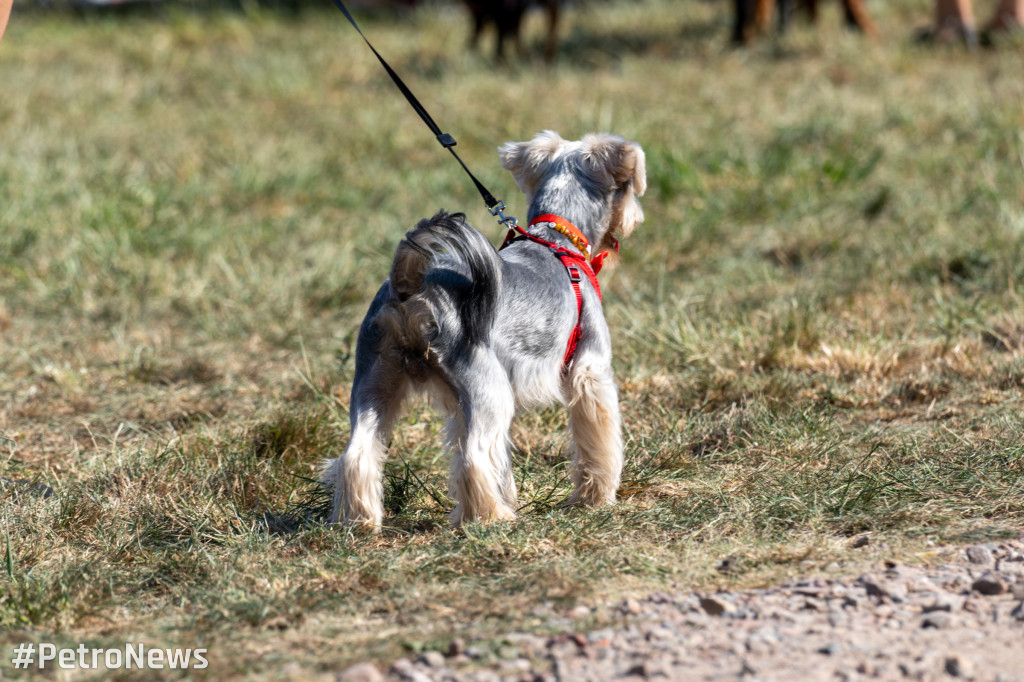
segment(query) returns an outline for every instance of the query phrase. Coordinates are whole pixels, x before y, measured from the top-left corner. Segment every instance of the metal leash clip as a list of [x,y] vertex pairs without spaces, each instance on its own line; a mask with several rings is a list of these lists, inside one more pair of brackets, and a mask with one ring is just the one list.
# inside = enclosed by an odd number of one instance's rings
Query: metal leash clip
[[517,219],[513,216],[505,216],[503,212],[506,208],[502,200],[498,200],[496,204],[488,209],[492,216],[497,216],[499,225],[505,226],[510,232],[516,231],[518,224]]

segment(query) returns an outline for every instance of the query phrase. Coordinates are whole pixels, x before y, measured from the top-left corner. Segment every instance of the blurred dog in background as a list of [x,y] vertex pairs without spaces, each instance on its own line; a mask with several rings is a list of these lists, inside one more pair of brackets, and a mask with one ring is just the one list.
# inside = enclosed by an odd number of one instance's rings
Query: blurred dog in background
[[489,24],[493,24],[496,30],[496,57],[499,62],[507,61],[506,46],[510,43],[519,55],[523,54],[521,31],[524,14],[534,5],[543,6],[547,19],[547,31],[544,49],[544,59],[549,62],[553,60],[557,51],[557,33],[560,15],[559,0],[462,0],[471,13],[473,21],[470,45],[473,49],[477,49],[482,33]]

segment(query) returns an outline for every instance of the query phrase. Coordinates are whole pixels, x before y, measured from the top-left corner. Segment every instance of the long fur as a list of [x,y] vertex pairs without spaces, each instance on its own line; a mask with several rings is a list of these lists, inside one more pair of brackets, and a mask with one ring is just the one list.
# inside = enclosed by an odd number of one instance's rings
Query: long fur
[[[383,523],[382,469],[392,428],[405,396],[414,391],[426,391],[449,416],[445,440],[452,457],[449,491],[457,504],[450,516],[453,523],[514,518],[517,504],[507,431],[517,409],[559,401],[568,406],[573,447],[571,503],[602,504],[614,502],[622,467],[622,440],[616,388],[611,367],[611,340],[596,291],[583,283],[582,338],[570,366],[562,368],[566,342],[576,322],[576,300],[561,262],[545,247],[528,241],[516,242],[499,252],[459,214],[440,213],[419,223],[398,245],[388,280],[381,286],[360,328],[350,408],[351,440],[344,454],[323,464],[322,480],[333,493],[332,522],[352,523],[377,531]],[[589,135],[576,142],[567,141],[547,130],[529,142],[509,143],[499,149],[503,166],[509,170],[530,202],[529,217],[552,212],[574,223],[599,248],[629,234],[644,217],[636,198],[646,189],[644,153],[638,144],[610,134]],[[572,248],[565,237],[541,225],[532,228],[547,240]]]

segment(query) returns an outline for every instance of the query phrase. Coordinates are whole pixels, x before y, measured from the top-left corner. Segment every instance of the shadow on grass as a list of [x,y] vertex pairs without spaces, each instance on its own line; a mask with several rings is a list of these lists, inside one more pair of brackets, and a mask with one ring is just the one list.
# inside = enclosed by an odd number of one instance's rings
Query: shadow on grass
[[[431,530],[445,523],[443,519],[450,505],[443,493],[422,479],[403,458],[385,468],[384,489],[384,505],[387,524],[385,531],[393,530],[402,533],[421,532]],[[331,492],[318,480],[304,477],[298,477],[306,485],[300,494],[300,500],[283,511],[266,511],[257,515],[256,522],[273,535],[292,535],[304,529],[328,523],[333,504]],[[414,505],[413,500],[427,496],[434,502],[435,508],[443,511],[430,513],[426,516],[410,513]]]
[[[259,13],[279,16],[283,18],[296,18],[306,13],[337,12],[330,5],[319,0],[42,0],[20,6],[15,10],[21,14],[64,14],[70,17],[105,19],[132,18],[162,20],[172,13],[183,12],[201,16],[229,12],[245,14]],[[398,4],[380,3],[370,14],[381,18],[397,15],[403,10]]]
[[678,28],[668,30],[654,25],[640,29],[631,28],[602,31],[579,29],[560,40],[558,50],[558,61],[574,68],[587,69],[603,68],[628,56],[646,56],[669,60],[697,56],[706,53],[708,49],[724,49],[728,46],[718,38],[723,35],[722,22],[717,20],[681,22]]
[[306,478],[299,478],[307,484],[301,494],[298,502],[282,511],[265,511],[256,515],[257,524],[263,526],[267,532],[273,535],[291,535],[305,528],[327,523],[331,509],[331,496],[328,490],[317,480]]

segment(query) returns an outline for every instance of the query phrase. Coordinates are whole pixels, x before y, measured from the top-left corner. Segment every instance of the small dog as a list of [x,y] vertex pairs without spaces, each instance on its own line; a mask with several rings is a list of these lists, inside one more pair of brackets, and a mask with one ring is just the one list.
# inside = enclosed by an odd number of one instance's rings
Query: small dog
[[568,406],[570,434],[573,444],[571,504],[601,505],[615,502],[623,460],[617,389],[613,378],[611,339],[602,311],[595,273],[604,255],[591,256],[590,245],[612,249],[644,219],[637,199],[646,189],[645,156],[639,144],[610,134],[595,134],[570,142],[547,130],[530,141],[505,144],[499,150],[501,161],[528,199],[530,226],[496,252],[486,237],[464,222],[464,215],[440,213],[419,223],[397,247],[390,274],[373,301],[358,333],[350,412],[351,430],[349,446],[341,457],[323,462],[322,481],[333,494],[331,523],[348,523],[378,532],[383,520],[383,464],[392,429],[407,394],[424,390],[450,415],[445,439],[452,458],[449,491],[457,503],[449,518],[453,524],[516,518],[517,494],[512,471],[508,431],[517,409],[560,402]]

